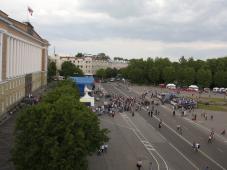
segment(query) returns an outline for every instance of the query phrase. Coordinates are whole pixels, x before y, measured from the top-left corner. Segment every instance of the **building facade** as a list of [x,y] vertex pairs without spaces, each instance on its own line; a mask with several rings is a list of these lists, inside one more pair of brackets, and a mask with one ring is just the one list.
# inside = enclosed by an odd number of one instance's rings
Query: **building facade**
[[9,17],[4,12],[0,11],[0,116],[4,113],[8,111],[11,107],[27,95],[30,94],[41,87],[46,85],[47,81],[47,67],[48,45],[49,47],[48,41],[43,39],[35,32],[33,27],[30,23],[26,22],[25,23],[19,22]]
[[59,71],[63,62],[68,61],[74,64],[82,70],[85,75],[95,75],[97,70],[102,69],[110,68],[114,68],[118,69],[123,68],[128,66],[128,63],[124,62],[115,61],[107,60],[102,60],[98,59],[94,56],[87,56],[79,58],[72,56],[63,56],[55,55],[49,57],[50,61],[56,62],[56,66]]

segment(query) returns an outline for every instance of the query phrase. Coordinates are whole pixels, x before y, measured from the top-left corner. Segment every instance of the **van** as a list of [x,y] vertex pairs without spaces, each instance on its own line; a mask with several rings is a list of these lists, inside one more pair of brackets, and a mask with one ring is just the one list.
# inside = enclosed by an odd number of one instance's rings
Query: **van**
[[214,87],[213,90],[214,93],[216,93],[220,90],[219,89],[218,87]]

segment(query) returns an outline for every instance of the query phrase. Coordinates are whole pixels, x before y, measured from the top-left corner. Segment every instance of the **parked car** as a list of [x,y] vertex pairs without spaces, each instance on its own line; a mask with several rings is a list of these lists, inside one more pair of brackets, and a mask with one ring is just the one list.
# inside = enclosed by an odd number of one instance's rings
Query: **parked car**
[[225,92],[225,88],[221,87],[223,88],[219,88],[218,92],[220,93],[224,93]]
[[110,82],[114,82],[115,80],[115,78],[111,78],[110,81]]
[[210,88],[204,88],[204,92],[209,93],[210,92]]
[[213,90],[214,93],[216,93],[220,90],[219,89],[218,87],[214,87]]

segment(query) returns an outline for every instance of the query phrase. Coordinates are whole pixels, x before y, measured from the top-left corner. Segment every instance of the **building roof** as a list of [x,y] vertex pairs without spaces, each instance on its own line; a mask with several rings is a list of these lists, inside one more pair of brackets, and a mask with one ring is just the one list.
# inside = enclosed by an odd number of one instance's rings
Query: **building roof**
[[48,41],[44,39],[35,31],[33,26],[32,26],[30,22],[20,22],[16,20],[11,18],[5,13],[1,10],[0,11],[0,21],[1,21],[7,24],[8,26],[9,27],[15,30],[33,38],[47,45],[49,45]]
[[93,84],[94,82],[94,78],[91,76],[86,76],[82,77],[71,77],[69,78],[76,82],[76,84]]

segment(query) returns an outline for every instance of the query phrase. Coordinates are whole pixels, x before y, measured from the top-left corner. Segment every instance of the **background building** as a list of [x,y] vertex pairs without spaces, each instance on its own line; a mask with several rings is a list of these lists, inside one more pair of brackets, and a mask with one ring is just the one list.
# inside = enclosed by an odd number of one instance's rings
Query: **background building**
[[31,93],[41,87],[46,85],[47,81],[47,64],[48,46],[48,42],[40,37],[35,31],[32,25],[28,22],[23,23],[15,20],[11,18],[6,14],[0,10],[0,116],[5,112],[11,108],[16,103],[25,96]]
[[68,61],[69,61],[74,64],[82,70],[85,75],[95,75],[97,70],[101,69],[105,69],[109,67],[118,69],[123,68],[128,66],[128,64],[127,62],[119,61],[106,60],[98,59],[95,55],[91,55],[82,57],[66,56],[53,55],[55,56],[50,56],[49,59],[51,61],[56,62],[56,66],[58,70],[61,70],[61,66],[63,62]]

